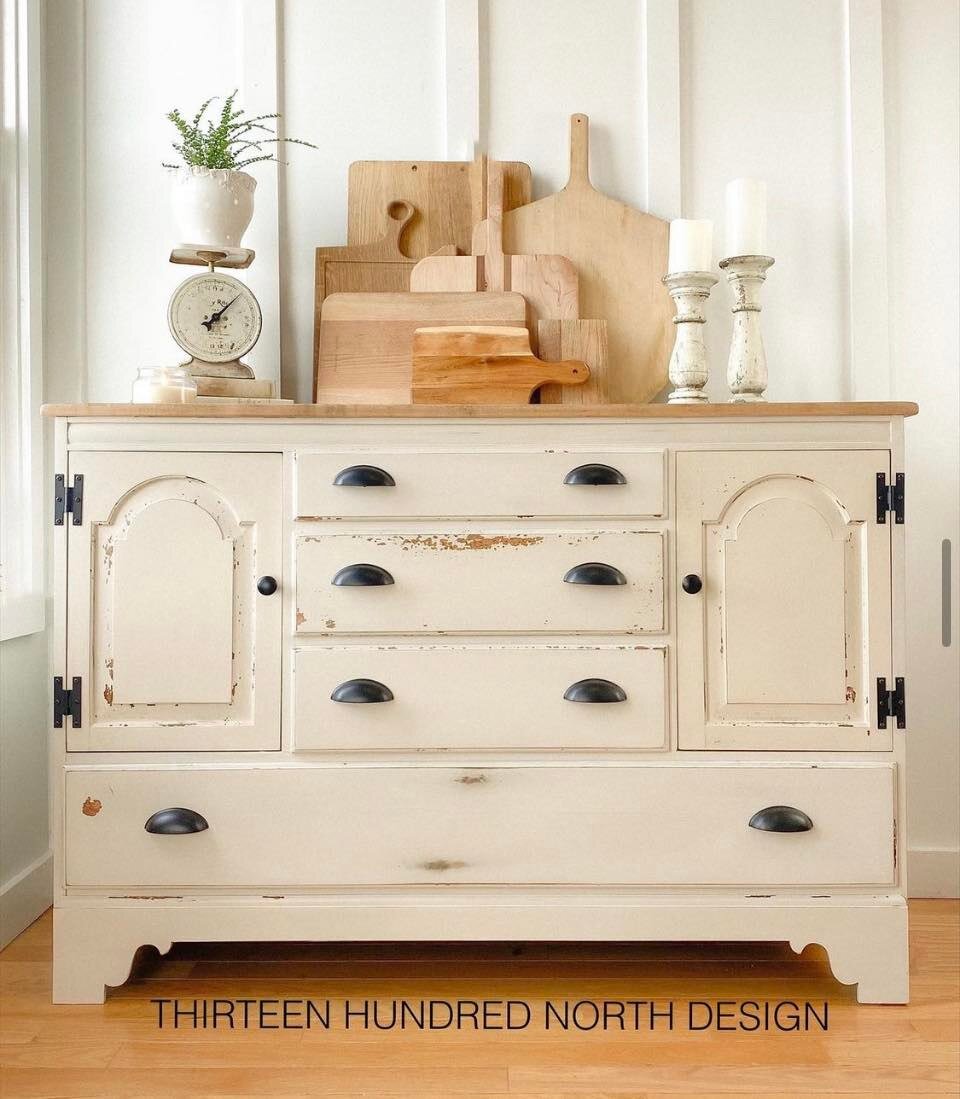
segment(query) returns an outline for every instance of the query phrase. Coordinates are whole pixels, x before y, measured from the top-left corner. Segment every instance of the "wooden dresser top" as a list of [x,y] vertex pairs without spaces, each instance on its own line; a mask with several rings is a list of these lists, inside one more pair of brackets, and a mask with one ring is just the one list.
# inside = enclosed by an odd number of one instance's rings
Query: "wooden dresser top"
[[370,419],[393,418],[432,419],[628,419],[645,420],[802,418],[806,419],[852,417],[909,417],[918,413],[918,404],[911,402],[848,402],[764,403],[677,405],[658,404],[636,405],[537,405],[515,406],[493,405],[328,405],[306,404],[136,404],[124,403],[79,404],[47,404],[42,407],[42,414],[49,417],[239,419]]

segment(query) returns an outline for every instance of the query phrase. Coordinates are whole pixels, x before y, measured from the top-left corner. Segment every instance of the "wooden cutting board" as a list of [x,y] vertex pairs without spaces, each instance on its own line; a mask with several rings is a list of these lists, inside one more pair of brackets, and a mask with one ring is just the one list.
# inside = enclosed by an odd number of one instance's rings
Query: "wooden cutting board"
[[418,262],[411,275],[410,288],[414,292],[465,290],[515,291],[523,294],[528,303],[527,324],[535,348],[538,321],[551,318],[573,319],[579,317],[578,274],[574,265],[563,255],[540,254],[504,256],[502,244],[502,222],[504,176],[501,162],[489,161],[487,179],[488,217],[477,225],[472,241],[471,256],[430,256]]
[[672,339],[673,304],[660,280],[667,269],[669,223],[602,194],[589,183],[588,117],[579,113],[571,118],[570,180],[561,192],[503,214],[503,249],[509,254],[556,253],[569,257],[578,270],[580,314],[607,320],[609,400],[616,403],[647,403],[665,386]]
[[528,329],[519,327],[465,326],[420,328],[414,334],[412,368],[412,398],[414,404],[529,404],[533,392],[546,382],[564,386],[582,386],[589,377],[589,368],[581,361],[543,362],[531,353]]
[[400,404],[410,403],[413,336],[418,328],[439,326],[490,325],[523,326],[527,307],[520,293],[346,293],[329,296],[323,304],[320,325],[320,349],[316,380],[316,400],[321,403]]
[[[400,249],[404,236],[418,212],[411,203],[397,200],[386,203],[379,211],[381,236],[370,244],[322,247],[315,250],[314,377],[319,354],[321,308],[325,298],[335,293],[354,292],[404,292],[410,289],[410,276],[416,261],[405,256]],[[440,253],[452,256],[456,254],[456,247],[448,244]]]
[[[435,253],[439,248],[452,243],[464,254],[470,254],[473,226],[488,215],[482,167],[479,159],[472,162],[390,161],[358,161],[350,165],[348,185],[348,245],[361,245],[376,240],[381,232],[381,212],[393,199],[402,198],[414,206],[418,212],[404,238],[403,249],[406,256],[418,259]],[[512,209],[531,200],[531,175],[529,165],[517,162],[504,162],[504,209]]]
[[585,362],[590,370],[590,377],[586,384],[579,386],[561,386],[545,385],[540,392],[540,402],[546,404],[574,404],[585,405],[609,403],[607,364],[607,329],[605,320],[548,320],[539,321],[538,353],[541,358],[548,361],[579,359]]

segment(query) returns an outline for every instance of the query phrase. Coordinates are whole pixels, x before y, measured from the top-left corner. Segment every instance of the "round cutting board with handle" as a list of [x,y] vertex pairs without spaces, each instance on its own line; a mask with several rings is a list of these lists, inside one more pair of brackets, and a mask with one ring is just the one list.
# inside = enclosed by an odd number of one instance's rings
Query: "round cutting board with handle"
[[661,281],[667,267],[669,223],[602,194],[589,182],[589,120],[585,114],[571,116],[570,179],[560,192],[502,214],[503,252],[510,254],[559,254],[571,260],[579,273],[579,315],[607,320],[607,400],[616,403],[648,403],[666,386],[673,331],[673,305]]

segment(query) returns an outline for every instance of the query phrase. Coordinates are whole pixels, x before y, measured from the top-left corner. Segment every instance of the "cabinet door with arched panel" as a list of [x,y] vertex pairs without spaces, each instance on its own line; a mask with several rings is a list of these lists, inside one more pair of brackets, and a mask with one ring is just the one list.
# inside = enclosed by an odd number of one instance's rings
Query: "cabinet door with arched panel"
[[73,452],[68,474],[84,476],[82,524],[68,525],[67,678],[82,677],[83,703],[80,723],[67,721],[67,748],[72,751],[130,751],[277,750],[280,746],[280,698],[282,598],[282,458],[279,454]]
[[785,750],[890,750],[893,724],[878,728],[876,690],[877,676],[891,682],[891,595],[890,526],[876,523],[876,474],[889,474],[889,452],[842,451],[768,452],[685,452],[677,455],[677,581],[676,585],[679,747],[687,749]]

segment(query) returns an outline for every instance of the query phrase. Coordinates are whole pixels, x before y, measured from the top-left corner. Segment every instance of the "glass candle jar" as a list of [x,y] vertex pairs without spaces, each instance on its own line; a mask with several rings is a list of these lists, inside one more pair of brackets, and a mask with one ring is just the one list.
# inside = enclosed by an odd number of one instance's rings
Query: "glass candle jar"
[[144,367],[139,369],[132,388],[132,403],[187,403],[195,400],[197,396],[197,384],[188,371],[179,367]]

